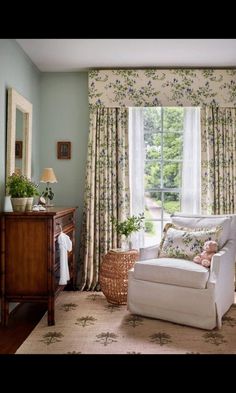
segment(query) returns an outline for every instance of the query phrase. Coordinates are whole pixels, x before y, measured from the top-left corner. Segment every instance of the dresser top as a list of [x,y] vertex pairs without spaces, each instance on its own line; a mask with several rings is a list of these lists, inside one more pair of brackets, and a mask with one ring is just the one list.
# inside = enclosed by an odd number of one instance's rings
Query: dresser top
[[73,213],[77,208],[78,207],[63,207],[57,206],[55,207],[47,207],[45,211],[35,211],[15,212],[0,212],[0,215],[15,216],[59,216],[64,215],[69,213]]

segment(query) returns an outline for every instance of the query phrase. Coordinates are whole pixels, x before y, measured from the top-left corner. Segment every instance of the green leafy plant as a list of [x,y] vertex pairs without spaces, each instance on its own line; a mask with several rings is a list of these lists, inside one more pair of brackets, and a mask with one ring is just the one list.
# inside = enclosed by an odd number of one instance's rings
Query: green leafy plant
[[13,173],[12,175],[8,177],[7,184],[6,182],[7,191],[12,198],[20,198],[27,197],[26,192],[26,181],[24,176]]
[[25,176],[14,173],[12,175],[8,177],[7,184],[6,182],[7,191],[12,198],[18,198],[31,197],[35,195],[38,195],[37,189],[38,185],[37,185]]
[[27,179],[28,181],[26,183],[26,191],[27,197],[32,197],[37,196],[39,195],[38,188],[39,185],[33,182],[28,179]]
[[119,222],[116,218],[112,217],[111,220],[116,229],[117,233],[121,235],[123,235],[127,238],[132,234],[130,233],[136,232],[142,229],[143,227],[144,213],[140,213],[138,216],[132,215],[134,216],[129,217],[125,220],[121,222]]

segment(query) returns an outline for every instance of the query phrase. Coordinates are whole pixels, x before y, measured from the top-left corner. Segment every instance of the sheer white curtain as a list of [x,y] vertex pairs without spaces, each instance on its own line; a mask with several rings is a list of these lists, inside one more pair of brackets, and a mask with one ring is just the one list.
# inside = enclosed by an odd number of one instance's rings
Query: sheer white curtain
[[184,110],[184,124],[183,147],[183,156],[182,179],[182,187],[181,208],[182,212],[191,214],[195,214],[200,213],[201,205],[200,194],[201,196],[201,186],[200,175],[201,171],[200,160],[201,156],[200,135],[200,107],[185,107]]
[[[143,115],[143,108],[137,108],[129,108],[129,154],[130,158],[129,163],[130,177],[129,175],[130,183],[130,209],[131,215],[137,215],[140,213],[144,212],[145,207],[144,194],[144,167],[145,159],[144,138]],[[144,246],[144,230],[132,234],[132,244],[133,248],[138,248]]]

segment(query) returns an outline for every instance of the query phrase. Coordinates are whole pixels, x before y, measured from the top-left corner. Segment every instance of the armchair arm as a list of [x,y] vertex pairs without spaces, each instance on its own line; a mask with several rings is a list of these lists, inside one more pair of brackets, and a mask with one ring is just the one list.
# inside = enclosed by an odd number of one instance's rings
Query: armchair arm
[[229,308],[234,301],[234,289],[235,261],[236,250],[235,245],[235,240],[228,240],[223,249],[213,256],[211,266],[210,272],[210,276],[207,284],[207,288],[212,288],[213,290],[216,308],[217,318],[217,324],[219,329],[222,325],[222,317]]
[[222,249],[212,257],[211,265],[210,270],[210,276],[208,282],[208,287],[210,283],[215,284],[218,278],[223,275],[227,275],[228,272],[232,272],[232,266],[234,269],[235,259],[235,244],[234,240],[228,240],[228,241]]
[[150,259],[157,258],[159,254],[159,244],[155,244],[157,245],[141,248],[140,249],[140,253],[139,260],[145,260]]

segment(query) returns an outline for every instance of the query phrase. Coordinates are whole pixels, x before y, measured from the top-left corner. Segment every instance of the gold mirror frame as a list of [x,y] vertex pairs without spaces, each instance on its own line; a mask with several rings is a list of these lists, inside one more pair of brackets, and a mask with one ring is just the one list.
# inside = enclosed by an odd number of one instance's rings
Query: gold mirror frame
[[16,131],[16,109],[20,110],[23,114],[23,146],[22,169],[22,174],[31,179],[31,159],[32,137],[32,104],[15,90],[13,88],[9,88],[8,91],[7,134],[7,148],[6,171],[6,179],[13,173],[15,172],[15,153]]

